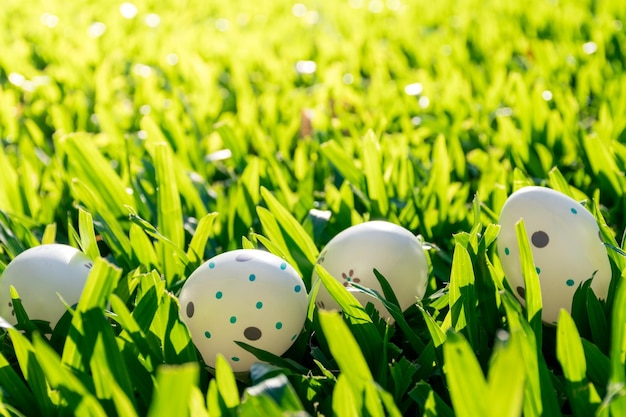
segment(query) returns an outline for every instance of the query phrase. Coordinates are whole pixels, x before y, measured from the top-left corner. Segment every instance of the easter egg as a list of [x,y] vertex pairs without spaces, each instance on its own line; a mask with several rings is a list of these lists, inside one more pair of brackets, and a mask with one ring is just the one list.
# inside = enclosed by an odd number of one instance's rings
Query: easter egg
[[235,372],[246,372],[259,359],[235,343],[239,341],[280,356],[294,343],[303,328],[308,306],[307,295],[304,283],[293,267],[279,257],[261,250],[243,249],[223,253],[212,258],[203,264],[191,274],[183,286],[179,298],[181,320],[187,325],[193,341],[208,366],[215,367],[216,355],[221,354],[227,359]]
[[582,205],[568,196],[552,189],[535,186],[520,188],[508,198],[502,209],[499,221],[501,228],[497,241],[498,254],[506,277],[517,298],[525,304],[525,288],[515,227],[518,220],[523,219],[540,284],[543,304],[542,320],[547,323],[556,323],[561,308],[570,311],[574,294],[578,286],[593,277],[591,287],[598,298],[603,299],[607,297],[611,276],[611,269],[607,253],[600,235],[599,227],[593,215]]
[[[393,322],[391,315],[379,300],[368,295],[352,286],[353,283],[372,289],[383,295],[382,289],[374,273],[374,269],[384,276],[393,290],[403,311],[423,297],[426,289],[428,276],[428,261],[419,239],[403,227],[386,221],[372,221],[349,227],[330,240],[321,253],[317,261],[321,265],[337,280],[364,306],[370,301],[378,311],[381,317]],[[316,298],[316,306],[323,309],[339,309],[338,305],[323,285],[321,285]],[[315,270],[312,277],[313,284],[320,279]]]
[[88,276],[92,266],[92,262],[84,253],[73,247],[61,244],[48,244],[31,248],[21,253],[12,260],[4,271],[0,280],[0,315],[13,325],[17,323],[9,290],[11,285],[17,290],[23,306],[30,319],[48,321],[53,329],[67,309],[59,298],[59,294],[70,306],[78,303]]

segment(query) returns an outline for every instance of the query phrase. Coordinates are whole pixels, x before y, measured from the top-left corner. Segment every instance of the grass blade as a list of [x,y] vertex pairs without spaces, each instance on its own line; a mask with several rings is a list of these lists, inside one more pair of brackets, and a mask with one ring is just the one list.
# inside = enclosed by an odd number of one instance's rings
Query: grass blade
[[326,157],[345,179],[359,189],[364,189],[365,177],[360,169],[355,166],[353,159],[346,154],[344,149],[335,140],[329,140],[321,145],[320,150],[322,154]]
[[373,272],[383,291],[384,299],[395,306],[400,307],[399,302],[391,286],[385,277],[376,269],[374,269]]
[[[89,334],[98,333],[90,339],[96,338],[93,350],[93,354],[90,360],[90,369],[93,376],[94,384],[97,388],[99,382],[102,392],[106,395],[98,395],[98,398],[113,399],[117,396],[117,400],[124,404],[129,404],[135,409],[136,407],[133,400],[131,380],[121,352],[112,329],[109,323],[103,315],[97,310],[90,310],[88,313],[78,313],[84,316],[83,322],[88,322],[90,327]],[[117,387],[119,392],[115,393]]]
[[239,393],[234,375],[229,363],[221,354],[218,354],[216,358],[215,376],[220,399],[227,410],[233,410],[240,404]]
[[608,352],[609,348],[610,330],[604,310],[600,302],[595,295],[592,288],[588,286],[586,293],[586,302],[589,319],[590,328],[593,340],[603,352]]
[[81,313],[85,313],[91,310],[98,311],[102,314],[108,300],[121,275],[121,270],[106,261],[102,257],[95,260],[94,265],[89,275],[72,321],[70,331],[64,349],[62,358],[64,363],[75,369],[83,369],[83,359],[89,359],[83,357],[83,352],[80,345],[81,341],[85,336],[85,324]]
[[280,408],[283,413],[303,411],[303,406],[297,394],[287,378],[283,373],[279,375],[263,381],[246,389],[244,393],[243,403],[249,397],[256,397],[263,396],[271,398]]
[[357,299],[326,271],[322,266],[318,264],[315,269],[323,284],[331,295],[342,309],[344,317],[349,324],[350,328],[354,333],[354,337],[358,340],[362,350],[369,363],[376,363],[375,358],[379,357],[378,351],[382,345],[382,339],[371,319]]
[[79,232],[81,240],[81,247],[83,251],[89,258],[94,259],[98,258],[100,255],[93,224],[93,219],[90,213],[79,207]]
[[470,346],[463,336],[457,333],[450,331],[447,335],[447,340],[443,347],[445,363],[445,373],[452,402],[456,415],[460,417],[485,416],[491,415],[489,406],[483,399],[488,398],[489,390],[481,369],[475,356]]
[[593,415],[598,407],[600,399],[593,385],[588,383],[586,374],[587,368],[582,343],[574,322],[570,315],[563,308],[560,312],[557,330],[557,357],[562,366],[566,381],[568,396],[575,415],[581,416],[586,416]]
[[474,284],[475,280],[471,259],[467,250],[462,244],[458,243],[455,246],[452,264],[452,269],[450,277],[450,298],[449,302],[450,306],[451,321],[452,325],[456,331],[461,331],[465,329],[470,345],[477,346],[478,340],[478,326],[476,314],[476,309],[477,301]]
[[526,379],[523,402],[523,414],[526,416],[540,416],[544,415],[557,416],[561,415],[559,406],[545,362],[537,348],[537,343],[533,330],[527,321],[523,319],[521,308],[514,296],[507,292],[501,292],[503,304],[505,308],[511,334],[521,331],[523,335],[521,347],[521,356],[525,364],[526,372]]
[[35,402],[32,406],[36,406],[38,413],[43,416],[54,416],[53,407],[48,394],[47,383],[42,366],[37,356],[35,349],[27,339],[18,331],[10,327],[8,330],[14,349],[17,360],[24,378],[32,391]]
[[115,313],[114,320],[121,325],[123,332],[120,336],[125,339],[129,338],[133,341],[135,349],[145,358],[144,360],[148,363],[158,363],[162,361],[162,356],[159,349],[158,351],[154,350],[148,342],[147,338],[137,322],[128,310],[125,304],[120,298],[113,294],[110,299],[112,309]]
[[133,417],[138,417],[136,409],[126,392],[123,391],[115,381],[111,381],[113,386],[111,387],[112,393],[112,397],[115,407],[118,416]]
[[277,222],[282,228],[287,236],[294,240],[295,243],[302,253],[311,264],[315,263],[319,253],[318,249],[310,236],[286,208],[284,208],[268,189],[261,187],[261,194],[271,213],[274,215]]
[[611,371],[607,391],[607,395],[603,401],[604,405],[609,405],[611,412],[616,412],[618,416],[621,411],[626,410],[626,391],[624,387],[626,386],[626,346],[625,342],[626,336],[626,286],[625,282],[626,276],[626,270],[624,270],[616,292],[613,304],[611,331],[612,336],[610,354]]
[[217,213],[209,213],[200,219],[198,225],[192,238],[187,251],[187,255],[189,259],[190,265],[199,266],[202,262],[205,253],[205,249],[209,238],[213,232],[213,226],[216,219],[219,214]]
[[[394,304],[388,301],[377,292],[369,288],[353,283],[352,286],[362,292],[380,301],[394,319],[397,326],[402,331],[415,352],[418,353],[422,352],[425,346],[413,329],[411,328],[397,304]],[[384,277],[379,274],[376,278],[381,282],[386,282],[386,286],[390,288],[388,283]],[[378,272],[374,270],[376,274]]]
[[266,362],[285,369],[291,370],[298,373],[305,374],[308,370],[307,368],[296,362],[290,359],[281,357],[253,346],[244,342],[236,341],[235,343],[247,351],[253,354],[259,361]]
[[416,384],[414,389],[408,394],[420,407],[424,412],[423,416],[430,417],[453,417],[454,413],[450,408],[432,388],[426,381],[421,381]]
[[95,227],[101,235],[106,244],[110,247],[117,261],[123,263],[130,264],[130,256],[132,249],[130,242],[125,232],[122,223],[107,208],[99,199],[95,191],[86,184],[75,177],[72,181],[71,188],[77,199],[85,203],[85,204],[93,214]]
[[520,359],[522,355],[520,337],[522,337],[521,331],[516,331],[516,333],[510,336],[507,344],[496,349],[493,354],[489,370],[488,381],[491,401],[490,404],[492,416],[505,416],[514,417],[522,414],[524,388],[526,376],[526,370],[524,364]]
[[35,415],[37,412],[36,401],[32,393],[24,383],[20,377],[11,367],[5,356],[0,353],[0,381],[2,381],[2,394],[5,398],[8,397],[13,405],[28,415]]
[[[288,262],[297,270],[299,274],[306,278],[302,273],[298,264],[291,253],[291,252],[284,235],[275,216],[268,210],[259,206],[257,209],[257,214],[260,220],[264,233],[269,240],[270,246],[268,249],[273,253],[284,258]],[[270,249],[271,246],[275,246],[279,253]],[[259,239],[263,244],[263,241],[259,235]],[[311,286],[307,285],[307,289]]]
[[540,349],[542,342],[542,297],[539,279],[535,266],[524,223],[522,218],[515,224],[520,256],[520,264],[522,267],[522,273],[524,278],[527,319],[533,329],[537,343],[537,348]]
[[341,371],[348,379],[353,387],[359,387],[374,379],[373,378],[366,361],[356,340],[337,312],[319,311],[319,317],[320,323],[328,342],[332,354],[338,364]]
[[222,123],[216,127],[216,131],[220,136],[224,144],[225,148],[230,150],[236,167],[241,168],[245,166],[245,158],[247,154],[247,145],[244,139],[238,137],[230,126]]
[[56,223],[52,223],[52,224],[47,225],[45,229],[42,237],[41,242],[42,245],[47,244],[51,244],[56,242],[56,238],[57,228]]
[[332,413],[338,417],[349,416],[358,416],[359,412],[362,408],[362,398],[359,396],[355,396],[350,381],[346,375],[340,374],[337,379],[333,389],[332,404]]
[[40,363],[52,388],[60,391],[61,395],[66,399],[69,410],[73,415],[82,416],[106,417],[108,415],[97,400],[74,374],[62,364],[58,356],[41,336],[36,333],[33,342],[33,347],[36,352]]
[[[71,172],[92,190],[98,190],[96,197],[103,210],[110,213],[112,217],[120,219],[125,217],[123,206],[128,205],[134,207],[134,202],[127,192],[125,185],[102,153],[97,149],[91,136],[83,132],[66,136],[60,140],[70,163]],[[92,210],[96,207],[90,206]]]
[[428,312],[421,305],[417,305],[425,321],[432,340],[434,344],[435,348],[443,345],[447,338],[445,333]]
[[146,232],[137,224],[133,223],[130,227],[129,236],[130,242],[134,256],[135,256],[138,263],[144,266],[154,268],[159,266],[158,259],[153,244],[146,234]]
[[382,170],[383,164],[380,148],[380,144],[374,132],[370,129],[363,139],[363,163],[368,192],[368,195],[372,201],[376,203],[379,215],[386,217],[389,210],[389,202],[384,182]]
[[199,417],[209,417],[208,411],[205,402],[205,400],[202,393],[198,387],[194,387],[192,390],[189,409],[190,413],[189,414],[190,416]]
[[596,345],[582,338],[581,340],[585,356],[585,360],[588,365],[587,368],[587,374],[590,381],[595,385],[598,390],[600,395],[603,396],[606,394],[606,389],[609,380],[611,369],[610,359],[600,351]]
[[[184,237],[183,218],[180,198],[176,181],[176,173],[174,169],[174,157],[168,143],[155,143],[154,150],[154,162],[158,192],[157,197],[157,212],[158,230],[164,236],[177,248],[182,249],[184,245]],[[180,261],[176,252],[163,242],[158,242],[157,249],[160,257],[164,275],[168,286],[183,276],[184,266]]]
[[[319,316],[320,324],[328,343],[332,355],[339,366],[341,374],[346,376],[353,393],[354,397],[365,396],[364,407],[370,415],[384,415],[374,384],[373,377],[361,350],[355,338],[337,312],[320,311]],[[368,387],[375,391],[368,393]]]
[[157,373],[156,392],[148,413],[148,417],[159,417],[184,416],[188,415],[193,388],[197,385],[199,370],[197,363],[189,363],[184,365],[168,366],[164,365],[159,368]]

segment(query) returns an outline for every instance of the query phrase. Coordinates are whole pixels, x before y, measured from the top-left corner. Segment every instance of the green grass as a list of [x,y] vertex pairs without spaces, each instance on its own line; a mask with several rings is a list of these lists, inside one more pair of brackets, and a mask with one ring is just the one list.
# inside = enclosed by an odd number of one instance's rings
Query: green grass
[[[0,13],[0,272],[21,251],[41,243],[60,242],[77,246],[96,260],[82,300],[46,338],[16,300],[15,307],[24,333],[11,329],[0,332],[0,415],[233,416],[310,415],[541,416],[621,416],[626,408],[625,295],[626,157],[626,10],[620,1],[393,1],[252,1],[136,0],[136,16],[124,19],[119,3],[3,0]],[[310,308],[302,335],[282,358],[256,352],[271,363],[255,366],[249,375],[234,375],[223,358],[208,372],[178,315],[178,295],[186,277],[208,257],[236,248],[265,248],[289,261],[302,276],[309,292],[316,258],[327,242],[347,226],[374,219],[387,219],[422,236],[430,261],[428,290],[424,299],[400,315],[385,284],[386,298],[397,323],[387,327],[371,309],[360,310],[319,265],[318,272],[345,312],[343,316]],[[495,248],[498,215],[508,195],[528,183],[548,186],[583,201],[598,220],[614,271],[609,299],[599,301],[587,285],[577,290],[571,314],[562,313],[556,328],[540,323],[542,302],[528,254],[524,252],[528,310],[522,309],[507,285]],[[524,249],[528,237],[518,235]]]

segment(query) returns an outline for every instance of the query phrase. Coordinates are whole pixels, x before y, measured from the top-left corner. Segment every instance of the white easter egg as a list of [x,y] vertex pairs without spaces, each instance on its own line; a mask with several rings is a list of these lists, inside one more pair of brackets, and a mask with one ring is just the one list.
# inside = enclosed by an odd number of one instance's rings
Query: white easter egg
[[611,269],[607,253],[601,238],[599,227],[593,215],[581,204],[564,194],[545,187],[531,186],[522,188],[511,195],[503,206],[499,221],[501,228],[497,241],[498,254],[507,279],[515,294],[521,302],[525,304],[525,287],[522,273],[515,225],[520,219],[524,220],[525,227],[540,282],[543,306],[542,320],[547,323],[557,323],[560,308],[570,311],[574,294],[579,285],[593,277],[591,286],[598,298],[603,299],[607,297],[611,276]]
[[210,259],[193,272],[185,283],[179,296],[180,316],[189,328],[192,339],[207,365],[215,367],[216,356],[219,352],[227,359],[235,372],[249,371],[253,363],[258,362],[256,357],[235,343],[240,341],[277,355],[282,355],[294,342],[303,328],[308,306],[307,295],[304,283],[293,267],[279,257],[261,250],[243,249],[223,253]]
[[92,267],[92,261],[84,253],[73,247],[61,244],[48,244],[31,248],[21,253],[12,260],[4,271],[0,280],[0,315],[13,325],[17,323],[10,293],[10,285],[14,286],[19,294],[22,304],[30,319],[48,321],[53,329],[66,310],[57,293],[71,306],[78,303],[88,276]]
[[[381,317],[393,322],[392,317],[380,301],[352,287],[352,282],[374,290],[385,296],[373,270],[376,269],[386,278],[394,292],[403,311],[423,297],[426,289],[428,277],[428,263],[426,255],[418,238],[401,226],[385,221],[371,221],[350,227],[338,234],[328,242],[317,261],[321,265],[365,306],[370,302],[375,306]],[[339,309],[338,304],[330,295],[325,287],[320,285],[315,304],[322,309]],[[313,284],[320,279],[315,270],[312,279]]]

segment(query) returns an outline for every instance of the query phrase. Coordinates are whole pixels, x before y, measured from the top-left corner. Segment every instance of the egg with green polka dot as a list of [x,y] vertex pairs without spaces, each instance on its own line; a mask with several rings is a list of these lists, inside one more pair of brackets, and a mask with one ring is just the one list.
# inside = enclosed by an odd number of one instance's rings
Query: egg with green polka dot
[[193,341],[208,366],[214,367],[217,354],[221,353],[229,362],[235,372],[246,372],[257,361],[256,357],[235,343],[239,341],[280,356],[292,345],[302,331],[308,308],[307,294],[304,283],[294,268],[279,257],[262,250],[244,249],[222,253],[205,262],[191,274],[183,286],[179,296],[180,316],[189,329]]
[[540,284],[543,305],[542,321],[551,324],[557,322],[560,309],[571,311],[572,299],[577,288],[591,278],[591,287],[598,298],[603,299],[607,297],[611,276],[611,269],[605,246],[602,241],[599,228],[595,218],[582,204],[562,193],[545,187],[529,186],[518,190],[509,197],[502,208],[499,221],[501,228],[497,241],[498,256],[507,280],[516,296],[524,305],[525,301],[525,289],[515,226],[519,220],[523,219]]

